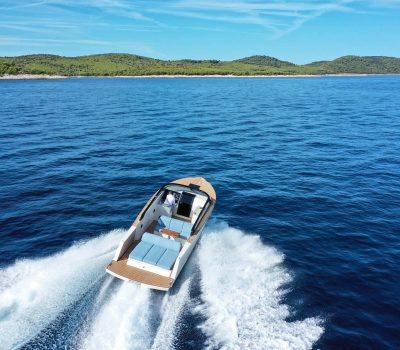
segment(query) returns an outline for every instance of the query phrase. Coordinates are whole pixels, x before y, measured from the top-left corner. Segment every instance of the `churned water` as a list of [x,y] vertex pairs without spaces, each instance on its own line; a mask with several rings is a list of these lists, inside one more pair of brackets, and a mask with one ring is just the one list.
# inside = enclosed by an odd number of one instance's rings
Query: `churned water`
[[[0,81],[0,349],[312,349],[399,349],[400,342],[400,77],[327,77],[323,78],[235,79],[207,78],[167,79],[72,79],[56,81]],[[140,288],[134,284],[124,283],[105,274],[104,267],[112,257],[118,243],[142,206],[159,187],[171,180],[188,176],[204,176],[214,185],[218,196],[216,209],[199,245],[173,289],[167,294]]]

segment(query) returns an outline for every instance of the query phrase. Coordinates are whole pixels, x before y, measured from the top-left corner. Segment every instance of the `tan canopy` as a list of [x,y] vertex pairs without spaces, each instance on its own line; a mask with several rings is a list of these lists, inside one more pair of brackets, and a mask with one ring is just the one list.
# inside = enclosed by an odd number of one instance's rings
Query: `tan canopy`
[[179,184],[183,185],[188,186],[191,184],[197,185],[201,191],[203,191],[208,194],[210,198],[212,201],[216,201],[216,193],[214,189],[210,183],[205,179],[201,177],[191,177],[187,178],[184,178],[172,181],[171,183]]

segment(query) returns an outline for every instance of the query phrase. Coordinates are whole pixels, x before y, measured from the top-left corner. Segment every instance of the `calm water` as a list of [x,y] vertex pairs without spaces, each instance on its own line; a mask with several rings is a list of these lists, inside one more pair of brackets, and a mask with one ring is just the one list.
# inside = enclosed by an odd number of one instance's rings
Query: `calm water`
[[[214,349],[400,349],[400,77],[333,77],[317,79],[75,79],[61,81],[0,81],[0,239],[0,348],[136,349],[201,349],[207,347]],[[157,188],[173,179],[194,175],[204,176],[215,186],[218,196],[217,205],[204,237],[174,289],[167,295],[120,282],[105,274],[104,267],[111,258],[118,242],[142,206]]]

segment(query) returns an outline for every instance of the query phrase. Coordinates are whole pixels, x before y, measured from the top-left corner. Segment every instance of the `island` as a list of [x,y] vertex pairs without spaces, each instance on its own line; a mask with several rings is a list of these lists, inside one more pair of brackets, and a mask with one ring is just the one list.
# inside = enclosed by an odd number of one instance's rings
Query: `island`
[[0,79],[16,79],[59,78],[76,76],[123,77],[151,77],[164,76],[168,77],[183,76],[230,76],[234,77],[291,76],[353,75],[386,74],[400,74],[400,58],[381,56],[344,56],[331,61],[322,61],[299,65],[268,56],[257,55],[230,61],[181,59],[183,60],[163,60],[130,54],[121,54],[112,53],[72,57],[44,54],[39,54],[10,57],[0,57]]

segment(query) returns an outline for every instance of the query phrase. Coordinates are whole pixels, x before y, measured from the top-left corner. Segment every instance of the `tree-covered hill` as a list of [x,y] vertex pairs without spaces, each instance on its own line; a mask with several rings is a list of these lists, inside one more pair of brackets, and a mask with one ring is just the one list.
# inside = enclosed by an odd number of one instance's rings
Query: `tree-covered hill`
[[318,62],[313,63],[305,66],[312,67],[318,67],[329,71],[333,73],[349,73],[372,74],[381,74],[400,73],[400,59],[395,57],[375,56],[349,56],[351,55],[341,57],[332,61]]
[[253,65],[269,67],[275,67],[279,68],[286,67],[292,67],[296,65],[294,64],[286,61],[282,61],[276,58],[268,56],[254,55],[256,56],[252,56],[236,60],[235,62],[240,62]]
[[72,76],[113,76],[170,75],[236,75],[240,76],[253,75],[288,75],[311,74],[365,73],[386,74],[400,73],[400,58],[377,56],[362,57],[356,56],[345,56],[332,61],[315,62],[304,65],[298,65],[267,56],[254,56],[232,61],[206,60],[176,60],[167,61],[129,54],[104,54],[74,57],[67,57],[43,54],[12,57],[0,57],[0,75],[9,74],[42,74]]

